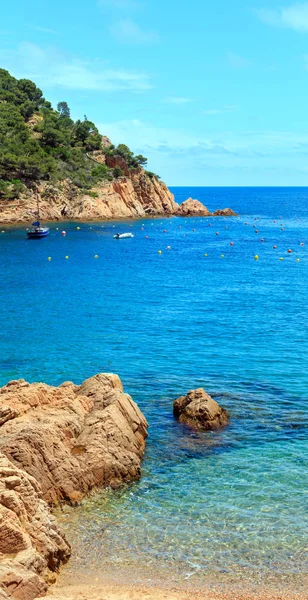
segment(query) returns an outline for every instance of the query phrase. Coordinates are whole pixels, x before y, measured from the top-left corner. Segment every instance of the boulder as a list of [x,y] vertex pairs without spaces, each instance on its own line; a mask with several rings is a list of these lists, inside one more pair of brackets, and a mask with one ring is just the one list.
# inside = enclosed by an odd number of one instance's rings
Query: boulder
[[190,198],[185,201],[179,205],[177,212],[177,216],[209,216],[212,214],[208,210],[206,206],[203,205],[200,201]]
[[229,421],[229,415],[225,408],[220,407],[218,403],[206,393],[203,388],[197,388],[199,389],[189,391],[186,396],[183,396],[177,399],[174,403],[174,416],[182,423],[194,429],[211,430],[215,430],[226,426]]
[[213,216],[237,216],[237,213],[232,210],[233,209],[227,208],[223,208],[225,209],[220,209],[216,210],[213,214]]
[[68,381],[57,388],[41,383],[29,384],[23,380],[13,381],[0,389],[0,406],[4,406],[0,440],[0,449],[15,466],[24,470],[39,482],[44,500],[54,505],[60,502],[77,502],[94,487],[103,486],[115,487],[140,476],[140,464],[147,435],[147,422],[139,409],[130,396],[124,393],[120,379],[117,375],[101,373],[87,380],[79,387]]

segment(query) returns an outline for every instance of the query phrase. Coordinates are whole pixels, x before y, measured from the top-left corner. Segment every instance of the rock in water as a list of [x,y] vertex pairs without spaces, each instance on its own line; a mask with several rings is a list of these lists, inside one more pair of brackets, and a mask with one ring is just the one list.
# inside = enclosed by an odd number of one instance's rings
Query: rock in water
[[232,210],[233,209],[227,208],[223,208],[225,209],[220,209],[216,210],[213,214],[213,216],[237,216],[237,213]]
[[203,388],[197,388],[199,389],[189,391],[187,395],[179,398],[174,402],[174,416],[181,422],[194,429],[213,430],[221,428],[225,426],[229,423],[229,413],[223,408],[205,392]]
[[68,381],[57,388],[40,383],[30,384],[23,380],[12,381],[0,389],[0,598],[15,598],[19,600],[30,600],[45,593],[47,588],[45,581],[70,555],[70,546],[59,529],[49,507],[63,501],[76,503],[95,486],[117,486],[140,476],[140,464],[147,435],[147,421],[130,396],[124,393],[119,377],[112,374],[99,374],[87,380],[80,387]]
[[180,205],[177,212],[178,216],[210,216],[211,214],[207,208],[199,201],[195,199],[189,198],[181,204]]

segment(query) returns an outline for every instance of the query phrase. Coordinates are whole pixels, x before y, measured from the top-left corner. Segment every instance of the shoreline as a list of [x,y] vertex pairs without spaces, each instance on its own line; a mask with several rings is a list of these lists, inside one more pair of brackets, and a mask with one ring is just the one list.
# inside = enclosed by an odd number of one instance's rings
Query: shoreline
[[207,584],[203,588],[197,587],[192,587],[186,590],[181,588],[177,585],[169,585],[163,586],[150,583],[146,584],[134,583],[113,582],[107,579],[103,582],[99,582],[92,578],[92,582],[81,582],[77,584],[67,585],[62,585],[58,581],[54,586],[50,587],[45,600],[193,600],[303,600],[307,600],[308,596],[304,589],[300,592],[293,592],[289,587],[285,589],[276,589],[265,585],[258,588],[244,585],[240,586],[213,584]]

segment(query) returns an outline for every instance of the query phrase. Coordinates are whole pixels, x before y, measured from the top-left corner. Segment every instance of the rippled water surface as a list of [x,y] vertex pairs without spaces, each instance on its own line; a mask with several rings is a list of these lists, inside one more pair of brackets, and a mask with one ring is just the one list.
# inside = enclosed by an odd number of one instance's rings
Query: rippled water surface
[[[76,551],[68,571],[101,572],[109,568],[158,569],[168,577],[175,571],[185,580],[207,574],[227,577],[238,573],[244,577],[291,579],[307,572],[307,386],[308,348],[307,325],[308,247],[308,189],[173,188],[179,202],[191,195],[203,201],[210,210],[229,205],[240,213],[240,218],[160,219],[129,222],[81,224],[65,223],[67,237],[61,238],[62,225],[52,224],[49,238],[27,241],[24,229],[5,229],[0,236],[1,267],[0,340],[1,385],[10,379],[22,377],[57,384],[69,379],[77,383],[99,371],[114,371],[120,375],[127,390],[139,404],[151,425],[141,481],[116,492],[106,490],[84,502],[79,510],[66,509],[61,518]],[[231,425],[221,432],[193,434],[172,419],[172,402],[178,396],[201,385],[231,412]],[[115,231],[133,231],[135,239],[113,240]]]

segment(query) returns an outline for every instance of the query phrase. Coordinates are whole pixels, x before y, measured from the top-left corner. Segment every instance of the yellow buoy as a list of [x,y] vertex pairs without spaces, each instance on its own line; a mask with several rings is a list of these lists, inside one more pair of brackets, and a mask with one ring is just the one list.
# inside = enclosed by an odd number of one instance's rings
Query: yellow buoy
[[69,259],[69,256],[67,255],[66,254],[65,259]]
[[99,257],[96,253],[96,255],[94,255],[94,258],[97,259]]
[[158,254],[162,254],[162,250],[158,250]]
[[49,256],[47,260],[50,261],[51,261],[51,257]]
[[221,254],[221,257],[224,258],[226,256],[223,254]]
[[5,233],[5,231],[3,229],[1,233]]
[[279,260],[281,261],[284,260],[283,256],[282,258],[281,256]]
[[59,228],[57,226],[56,230],[57,232]]
[[300,262],[300,259],[298,258],[297,257],[296,262]]
[[256,254],[254,257],[255,260],[258,260],[259,258],[258,254],[257,256]]
[[209,256],[207,255],[209,254],[204,254],[205,257]]
[[79,230],[80,230],[80,227],[78,225],[76,229]]

